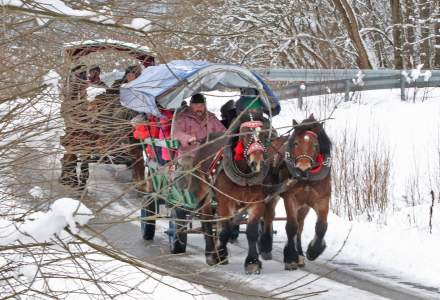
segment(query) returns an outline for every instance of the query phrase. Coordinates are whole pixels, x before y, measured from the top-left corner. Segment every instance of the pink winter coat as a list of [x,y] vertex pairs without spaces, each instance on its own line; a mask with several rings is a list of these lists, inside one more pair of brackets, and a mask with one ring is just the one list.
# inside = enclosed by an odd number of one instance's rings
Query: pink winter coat
[[195,136],[197,140],[202,140],[207,137],[208,133],[219,132],[225,132],[226,129],[213,113],[207,111],[207,117],[202,120],[200,120],[198,116],[191,111],[190,107],[188,107],[176,115],[176,118],[174,126],[174,139],[178,140],[181,144],[180,151],[182,153],[191,152],[187,155],[194,156],[196,151],[191,151],[198,147],[195,145],[189,145],[188,141],[191,137]]

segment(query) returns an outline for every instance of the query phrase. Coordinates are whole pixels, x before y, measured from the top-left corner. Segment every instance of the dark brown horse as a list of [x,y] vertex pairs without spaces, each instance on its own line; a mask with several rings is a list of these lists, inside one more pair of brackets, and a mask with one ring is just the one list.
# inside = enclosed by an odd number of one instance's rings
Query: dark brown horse
[[309,244],[306,254],[309,260],[314,260],[324,251],[326,246],[324,238],[327,228],[327,218],[331,193],[330,154],[331,143],[321,124],[312,115],[297,126],[282,149],[285,155],[280,172],[280,178],[285,181],[290,179],[294,182],[281,196],[284,200],[287,218],[286,229],[287,243],[284,249],[284,261],[286,270],[294,270],[298,267],[304,266],[304,255],[301,243],[301,235],[304,224],[304,220],[310,208],[314,209],[317,215],[317,221],[315,227],[315,236]]
[[[224,144],[223,157],[222,161],[212,170],[211,175],[212,192],[217,202],[217,214],[219,231],[217,245],[212,233],[212,223],[207,219],[203,226],[206,244],[205,252],[207,264],[228,264],[228,254],[227,245],[231,238],[233,226],[242,220],[238,216],[245,211],[248,213],[246,234],[248,241],[248,254],[245,260],[245,273],[250,274],[259,274],[262,266],[257,249],[257,242],[263,259],[270,259],[272,247],[272,224],[276,199],[267,203],[264,200],[268,192],[267,187],[273,183],[271,169],[276,147],[269,147],[268,132],[262,132],[263,123],[259,121],[250,121],[240,124],[239,137]],[[212,200],[207,199],[202,208],[202,213],[208,216],[213,213],[210,209]],[[208,193],[209,185],[201,183],[199,198],[203,197],[202,193]],[[259,240],[259,224],[263,217],[265,221],[262,235]],[[199,153],[207,153],[207,151],[199,151]],[[283,143],[278,140],[279,146]]]

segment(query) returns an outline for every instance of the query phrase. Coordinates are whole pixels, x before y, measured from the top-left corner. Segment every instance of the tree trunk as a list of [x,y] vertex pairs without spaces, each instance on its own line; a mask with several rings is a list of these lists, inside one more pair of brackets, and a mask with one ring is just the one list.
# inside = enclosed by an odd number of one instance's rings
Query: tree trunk
[[391,0],[391,7],[393,27],[393,41],[394,61],[394,65],[396,69],[403,69],[402,45],[402,22],[401,7],[400,0]]
[[437,0],[433,3],[435,3],[435,9],[434,18],[435,22],[434,27],[435,40],[434,47],[434,53],[435,51],[433,67],[437,69],[440,69],[440,0]]
[[347,30],[349,36],[357,53],[358,57],[357,61],[359,68],[364,69],[372,69],[372,65],[369,59],[367,51],[363,42],[362,38],[359,33],[358,22],[353,10],[349,3],[345,0],[332,0],[338,10],[342,14],[344,24]]
[[421,61],[424,65],[424,67],[430,69],[432,65],[432,41],[430,36],[431,34],[431,20],[430,22],[431,14],[431,5],[430,0],[420,0],[420,8],[419,6],[421,18],[423,22],[421,24],[421,36],[422,40],[421,49]]
[[404,67],[408,69],[415,68],[416,64],[416,43],[415,45],[416,39],[416,29],[415,18],[416,10],[414,4],[414,0],[404,0],[405,5],[404,6],[404,16],[403,20],[404,28],[404,35],[405,39],[404,48],[404,55],[405,59],[404,63]]

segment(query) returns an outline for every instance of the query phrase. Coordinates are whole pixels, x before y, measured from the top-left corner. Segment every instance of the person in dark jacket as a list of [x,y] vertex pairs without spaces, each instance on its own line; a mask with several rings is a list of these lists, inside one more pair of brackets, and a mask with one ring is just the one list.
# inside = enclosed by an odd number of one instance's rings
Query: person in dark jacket
[[88,79],[90,83],[91,86],[99,87],[103,88],[107,88],[107,86],[100,78],[101,72],[101,68],[98,66],[96,65],[89,69],[89,74]]
[[224,128],[229,128],[233,121],[237,116],[237,114],[235,105],[235,101],[231,99],[227,102],[220,108],[221,114],[221,119],[222,117],[221,123],[226,127]]

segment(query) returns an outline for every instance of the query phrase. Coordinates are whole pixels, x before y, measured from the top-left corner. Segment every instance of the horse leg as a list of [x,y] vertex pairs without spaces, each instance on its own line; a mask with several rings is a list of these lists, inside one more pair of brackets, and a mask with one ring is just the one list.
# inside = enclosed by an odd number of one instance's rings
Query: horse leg
[[228,264],[228,253],[227,244],[230,240],[232,233],[232,223],[231,218],[236,210],[235,202],[228,197],[220,193],[216,192],[215,194],[217,201],[217,212],[218,216],[222,221],[219,222],[219,232],[218,237],[217,246],[214,251],[215,251],[214,258],[218,264]]
[[[201,206],[200,210],[202,222],[202,231],[204,235],[205,243],[205,253],[206,263],[209,265],[214,265],[218,263],[214,256],[215,252],[215,240],[213,232],[213,223],[212,218],[213,220],[212,197],[212,193],[207,190],[204,201]],[[200,199],[199,197],[197,194],[197,198]]]
[[[240,224],[234,224],[233,227],[231,235],[231,239],[230,241],[231,243],[235,243],[237,240],[239,236],[240,230]],[[241,220],[237,221],[240,222],[240,221]]]
[[316,259],[326,248],[326,244],[324,240],[324,236],[326,232],[327,228],[327,219],[329,207],[329,198],[321,198],[313,207],[317,215],[317,221],[315,227],[315,235],[312,241],[309,243],[307,251],[307,258],[312,261]]
[[265,204],[261,202],[252,205],[248,212],[248,220],[247,225],[246,232],[248,243],[248,255],[245,261],[245,270],[246,274],[260,274],[262,266],[261,262],[258,258],[257,246],[258,238],[258,230],[260,219],[264,214]]
[[214,256],[215,259],[218,264],[224,265],[228,264],[228,253],[227,244],[229,241],[231,237],[232,233],[232,224],[230,220],[225,220],[227,221],[221,221],[221,230],[219,234],[219,244],[216,250],[216,252]]
[[273,199],[270,203],[266,205],[264,214],[263,231],[259,239],[259,243],[258,243],[260,255],[261,255],[262,259],[267,260],[272,260],[272,255],[271,250],[272,252],[273,236],[273,228],[272,226],[275,215],[275,207],[279,199]]
[[305,265],[305,257],[303,252],[302,245],[301,237],[304,226],[304,221],[309,211],[310,207],[306,206],[302,206],[298,211],[297,219],[298,221],[298,231],[296,237],[296,247],[299,257],[298,266],[300,267],[304,267]]
[[293,196],[291,197],[288,196],[284,197],[284,201],[286,212],[287,219],[286,226],[287,243],[284,248],[284,256],[285,270],[295,270],[298,268],[299,258],[296,245],[296,237],[298,233],[298,229],[299,227],[297,217],[297,211],[298,209]]

